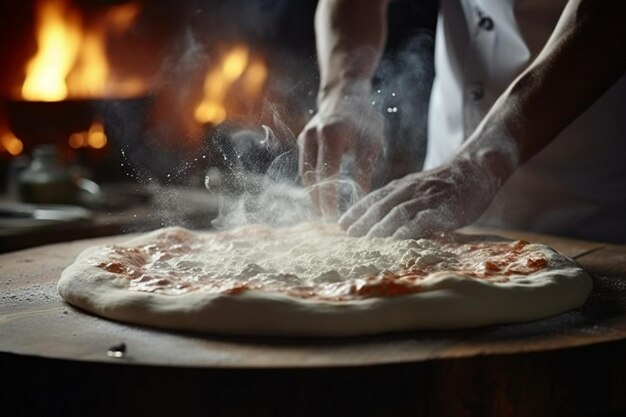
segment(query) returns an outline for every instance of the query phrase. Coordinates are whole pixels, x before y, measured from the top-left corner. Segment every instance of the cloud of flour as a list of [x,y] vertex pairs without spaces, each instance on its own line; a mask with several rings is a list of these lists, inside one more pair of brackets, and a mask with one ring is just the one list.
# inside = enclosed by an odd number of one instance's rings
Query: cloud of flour
[[[274,226],[288,226],[307,221],[318,219],[310,198],[311,189],[307,189],[302,186],[298,174],[298,154],[294,134],[282,120],[275,107],[271,107],[274,113],[272,118],[275,129],[265,125],[259,130],[239,130],[218,138],[218,150],[224,157],[224,162],[221,166],[210,169],[206,177],[205,186],[209,192],[219,195],[221,200],[218,218],[213,221],[213,226],[222,229],[250,223],[264,223]],[[349,178],[348,171],[351,168],[344,164],[338,179],[333,180],[338,186],[340,197],[340,205],[345,209],[359,199],[357,184]]]
[[[183,150],[170,151],[170,144],[190,141],[170,123],[158,123],[142,136],[161,140],[137,141],[142,134],[132,127],[137,121],[132,113],[119,109],[119,135],[129,176],[142,184],[148,184],[161,197],[157,202],[168,215],[167,224],[175,224],[179,220],[170,208],[180,203],[175,194],[167,193],[171,184],[201,185],[207,170],[209,195],[219,194],[221,199],[220,215],[213,224],[222,228],[247,223],[265,222],[276,226],[293,224],[315,218],[307,190],[302,188],[297,177],[297,154],[295,138],[299,132],[293,132],[291,126],[299,126],[268,101],[265,110],[271,114],[271,119],[263,119],[272,126],[264,128],[259,124],[246,129],[226,123],[219,132],[203,139],[209,142]],[[420,33],[409,40],[393,54],[383,58],[377,73],[371,103],[385,118],[385,152],[377,169],[376,186],[380,186],[391,179],[420,169],[425,152],[428,99],[433,75],[432,60],[433,38],[429,33]],[[204,75],[203,69],[211,64],[210,46],[228,39],[259,37],[262,42],[281,31],[277,21],[284,17],[288,2],[264,0],[255,1],[211,2],[210,6],[200,0],[194,1],[189,23],[172,44],[157,79],[157,86],[173,92],[167,111],[180,112],[197,84],[179,82],[195,72]],[[341,205],[345,210],[359,198],[355,184],[350,179],[352,161],[345,159],[340,177]],[[315,76],[315,63],[312,59],[310,76],[302,76],[300,82],[308,85]],[[277,80],[285,91],[296,88]]]
[[[375,186],[381,186],[390,180],[421,169],[426,148],[428,102],[434,74],[433,63],[433,35],[429,32],[420,32],[409,39],[393,54],[386,56],[379,65],[370,102],[384,117],[385,125],[384,152],[375,168]],[[215,227],[224,228],[247,223],[262,222],[277,226],[284,226],[317,218],[311,204],[308,191],[302,188],[297,177],[297,150],[295,146],[295,136],[300,132],[292,132],[283,121],[276,106],[268,105],[269,111],[273,112],[273,129],[265,128],[265,132],[248,133],[247,144],[249,149],[251,143],[264,144],[267,148],[262,151],[250,152],[256,159],[270,148],[281,149],[278,153],[271,154],[272,161],[264,172],[252,168],[244,151],[235,158],[230,158],[238,162],[228,167],[227,183],[236,184],[237,195],[232,194],[224,196],[219,216],[214,223]],[[338,181],[340,192],[340,208],[346,210],[361,197],[351,175],[353,171],[354,160],[348,157],[343,160]]]

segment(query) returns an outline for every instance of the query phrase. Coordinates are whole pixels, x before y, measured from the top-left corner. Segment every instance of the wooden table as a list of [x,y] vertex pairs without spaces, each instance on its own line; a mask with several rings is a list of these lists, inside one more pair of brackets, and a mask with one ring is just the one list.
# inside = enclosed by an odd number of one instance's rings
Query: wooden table
[[[128,235],[50,245],[0,256],[0,373],[11,388],[0,390],[0,415],[12,415],[24,409],[39,413],[46,407],[67,407],[94,416],[148,411],[155,415],[329,415],[333,414],[449,416],[498,416],[613,415],[618,411],[626,411],[626,247],[526,233],[465,228],[466,233],[493,233],[547,244],[575,259],[594,276],[594,290],[585,306],[556,317],[529,323],[451,332],[420,332],[340,339],[276,339],[223,337],[161,331],[118,323],[91,316],[64,304],[56,293],[55,284],[61,272],[84,247],[128,239]],[[108,349],[124,342],[127,354],[120,359],[107,355]]]
[[[122,208],[110,209],[103,207],[91,211],[91,218],[82,220],[53,223],[37,227],[26,227],[4,228],[0,226],[0,253],[8,252],[41,245],[80,239],[87,239],[133,232],[144,232],[160,227],[173,225],[191,228],[209,228],[212,220],[217,216],[219,208],[219,198],[198,187],[166,186],[155,185],[149,186],[127,183],[119,184],[109,184],[103,187],[105,191],[105,200],[121,200],[130,199]],[[7,195],[0,195],[0,202],[15,203]]]

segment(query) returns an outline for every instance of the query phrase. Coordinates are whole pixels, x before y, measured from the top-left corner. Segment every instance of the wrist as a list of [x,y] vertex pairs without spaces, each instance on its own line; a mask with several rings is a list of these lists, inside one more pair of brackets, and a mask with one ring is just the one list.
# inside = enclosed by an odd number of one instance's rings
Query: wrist
[[496,182],[498,188],[503,185],[514,172],[516,167],[513,156],[501,149],[481,149],[471,156],[476,163],[486,174]]
[[496,180],[501,185],[513,174],[520,164],[520,158],[518,146],[512,136],[502,123],[496,123],[492,118],[489,122],[485,121],[478,127],[464,145],[459,151],[458,156],[470,160],[478,166],[488,175]]
[[479,147],[475,149],[467,148],[460,152],[450,161],[450,165],[458,168],[476,181],[480,182],[485,188],[485,190],[490,190],[491,194],[495,195],[517,168],[516,158],[507,150],[500,147]]
[[359,100],[368,100],[371,94],[372,89],[370,80],[362,79],[342,79],[334,81],[323,83],[320,87],[317,98],[318,106],[325,102],[337,102],[337,101],[354,99]]

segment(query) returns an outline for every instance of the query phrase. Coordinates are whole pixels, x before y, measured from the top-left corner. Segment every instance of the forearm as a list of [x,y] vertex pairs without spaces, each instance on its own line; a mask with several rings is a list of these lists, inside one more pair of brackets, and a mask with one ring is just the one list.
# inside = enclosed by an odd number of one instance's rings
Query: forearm
[[[592,0],[570,0],[552,36],[536,60],[517,78],[497,101],[483,121],[461,150],[461,154],[484,154],[490,147],[496,156],[487,158],[489,164],[503,180],[511,174],[517,166],[525,162],[549,143],[568,125],[603,94],[626,71],[626,31],[623,24],[626,18],[625,7],[617,0],[606,1]],[[505,154],[504,161],[498,161],[498,153]]]
[[372,76],[382,52],[386,38],[386,8],[389,0],[320,0],[315,17],[315,25],[318,62],[320,70],[320,82],[319,99],[323,100],[330,95],[355,94],[368,94]]

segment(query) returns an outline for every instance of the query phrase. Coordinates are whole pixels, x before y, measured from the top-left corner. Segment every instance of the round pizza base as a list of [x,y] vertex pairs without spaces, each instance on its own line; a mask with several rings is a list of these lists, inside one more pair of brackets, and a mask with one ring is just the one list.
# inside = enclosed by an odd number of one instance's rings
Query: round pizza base
[[[293,297],[280,294],[251,290],[239,294],[211,293],[201,290],[179,295],[169,295],[129,290],[125,287],[128,279],[94,266],[88,261],[102,250],[98,247],[87,249],[64,271],[58,284],[59,293],[69,303],[100,316],[125,322],[167,329],[236,335],[340,337],[403,331],[461,329],[490,325],[531,321],[553,316],[578,307],[584,303],[592,287],[591,278],[573,262],[545,246],[533,244],[535,251],[538,247],[549,259],[550,268],[510,282],[495,282],[466,278],[446,271],[433,273],[420,282],[421,292],[392,297],[377,297],[345,301],[331,301]],[[144,244],[160,231],[156,231],[121,246]]]

